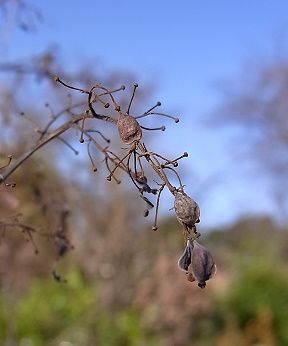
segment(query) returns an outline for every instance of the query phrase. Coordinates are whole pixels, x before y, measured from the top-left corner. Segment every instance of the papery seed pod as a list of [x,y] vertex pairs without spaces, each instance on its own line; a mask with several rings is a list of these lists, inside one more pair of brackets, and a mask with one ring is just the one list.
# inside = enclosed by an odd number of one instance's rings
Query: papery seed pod
[[179,269],[184,270],[182,271],[188,272],[188,269],[191,263],[193,247],[193,243],[189,240],[187,240],[186,246],[182,255],[178,261],[178,265]]
[[216,265],[213,258],[211,254],[205,247],[200,244],[195,240],[193,243],[193,248],[192,252],[190,269],[195,279],[198,283],[198,287],[204,288],[206,285],[206,281],[213,277],[216,273]]
[[120,113],[120,115],[117,122],[117,125],[120,137],[123,142],[127,144],[131,144],[140,140],[142,136],[142,131],[140,126],[138,122],[133,116],[126,114]]
[[191,198],[188,195],[181,191],[178,191],[174,194],[175,198],[174,205],[176,215],[178,220],[186,229],[190,230],[194,228],[195,228],[195,223],[201,222],[200,221],[200,209],[197,203]]

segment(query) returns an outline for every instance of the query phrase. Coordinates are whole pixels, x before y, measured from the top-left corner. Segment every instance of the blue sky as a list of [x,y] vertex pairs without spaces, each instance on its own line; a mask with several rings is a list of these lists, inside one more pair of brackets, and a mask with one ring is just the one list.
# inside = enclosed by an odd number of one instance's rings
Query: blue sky
[[[207,1],[151,1],[114,1],[54,1],[34,0],[28,2],[38,7],[43,14],[44,20],[35,33],[26,34],[18,30],[12,30],[9,34],[10,43],[2,53],[0,60],[15,59],[44,51],[46,47],[58,46],[63,60],[68,68],[75,69],[87,61],[94,61],[105,71],[125,70],[135,73],[139,84],[155,84],[155,100],[161,100],[166,109],[175,111],[182,116],[181,121],[177,127],[171,123],[161,140],[152,144],[172,157],[186,150],[192,155],[185,163],[186,172],[184,180],[188,190],[202,205],[203,224],[208,226],[229,222],[246,213],[258,213],[271,211],[269,193],[261,179],[249,178],[245,173],[245,167],[231,158],[230,145],[233,140],[233,131],[208,128],[205,118],[215,107],[221,99],[215,85],[218,81],[241,77],[241,68],[248,59],[268,59],[281,50],[285,50],[288,37],[288,1],[243,1],[213,0]],[[190,177],[189,170],[197,175],[195,180]],[[253,190],[253,196],[247,192]],[[216,177],[214,183],[212,177]]]

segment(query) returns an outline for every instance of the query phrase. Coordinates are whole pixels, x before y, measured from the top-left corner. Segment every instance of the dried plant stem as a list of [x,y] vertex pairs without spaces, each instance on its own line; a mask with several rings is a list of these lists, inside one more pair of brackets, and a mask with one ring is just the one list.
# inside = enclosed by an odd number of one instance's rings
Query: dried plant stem
[[[138,147],[147,161],[155,172],[162,180],[165,184],[171,193],[174,195],[174,193],[176,189],[174,186],[172,186],[167,177],[165,173],[161,167],[161,165],[155,156],[146,149],[145,145],[144,145],[140,143],[139,142]],[[155,164],[154,160],[155,161],[157,162]]]
[[62,134],[72,127],[73,125],[78,123],[80,121],[85,117],[87,117],[87,114],[82,114],[73,118],[55,130],[51,133],[45,138],[44,138],[33,148],[16,161],[14,164],[9,166],[10,167],[8,171],[4,174],[3,175],[3,181],[4,181],[20,166],[31,156],[37,151],[48,143]]
[[154,224],[152,228],[152,230],[156,231],[158,229],[157,224],[158,214],[160,201],[161,193],[162,193],[164,189],[166,184],[164,182],[159,189],[157,198],[155,214]]

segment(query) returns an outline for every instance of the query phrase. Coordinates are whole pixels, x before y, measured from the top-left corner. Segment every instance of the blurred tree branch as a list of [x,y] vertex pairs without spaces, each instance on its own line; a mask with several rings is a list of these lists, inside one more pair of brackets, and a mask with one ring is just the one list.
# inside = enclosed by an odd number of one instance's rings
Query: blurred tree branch
[[224,87],[224,98],[222,104],[213,116],[213,124],[223,126],[232,125],[241,131],[237,141],[233,142],[233,147],[240,152],[247,149],[248,161],[257,163],[260,175],[269,180],[280,207],[282,216],[288,217],[288,200],[286,191],[288,187],[288,115],[288,66],[287,61],[283,60],[273,62],[251,67],[243,72],[243,78],[239,78],[237,82],[229,82]]

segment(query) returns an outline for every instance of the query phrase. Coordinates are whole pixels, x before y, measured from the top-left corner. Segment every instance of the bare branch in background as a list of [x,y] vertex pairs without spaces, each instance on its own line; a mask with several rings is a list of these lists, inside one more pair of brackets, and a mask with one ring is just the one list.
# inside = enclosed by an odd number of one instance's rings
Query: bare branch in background
[[212,125],[217,126],[235,126],[239,135],[238,140],[233,143],[234,154],[241,153],[241,160],[250,160],[255,170],[255,162],[258,166],[256,177],[260,176],[270,183],[271,189],[269,193],[273,192],[279,203],[279,208],[280,212],[278,216],[283,219],[287,219],[288,213],[288,201],[286,192],[288,187],[288,157],[287,153],[288,147],[288,105],[287,101],[288,97],[288,65],[286,60],[280,60],[258,66],[252,66],[243,72],[243,78],[238,78],[238,82],[228,82],[226,86],[224,84],[224,97],[215,117]]

